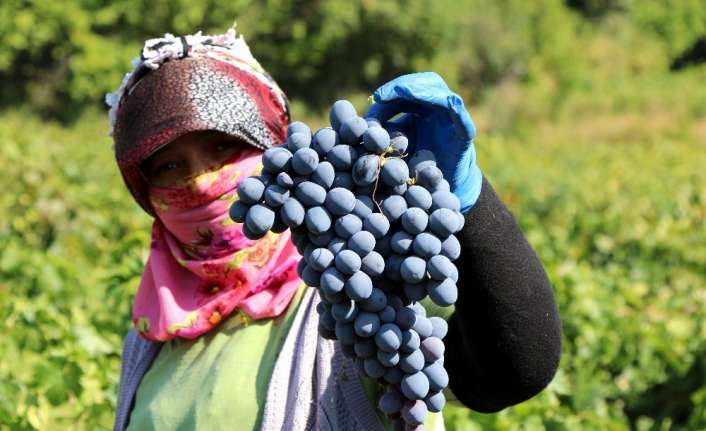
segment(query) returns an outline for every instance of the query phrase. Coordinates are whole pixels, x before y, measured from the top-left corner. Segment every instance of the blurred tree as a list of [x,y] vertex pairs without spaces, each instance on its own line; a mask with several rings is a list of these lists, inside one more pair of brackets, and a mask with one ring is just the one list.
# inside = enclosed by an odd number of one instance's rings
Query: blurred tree
[[611,12],[622,11],[626,11],[628,4],[628,0],[566,0],[566,4],[571,8],[580,12],[585,16],[593,18],[601,17]]
[[72,118],[86,104],[95,104],[101,100],[103,94],[115,88],[145,39],[169,32],[176,34],[192,33],[200,29],[207,33],[225,31],[237,18],[238,28],[246,37],[256,55],[291,97],[303,99],[315,107],[329,102],[332,95],[374,87],[382,81],[411,70],[417,58],[431,56],[438,41],[440,21],[436,20],[431,1],[352,2],[341,0],[304,1],[300,0],[238,1],[205,1],[91,0],[45,2],[33,0],[7,0],[0,5],[0,76],[0,106],[22,103],[29,103],[45,114],[65,119]]
[[665,0],[649,0],[633,3],[630,9],[630,13],[638,24],[641,27],[654,37],[662,42],[666,48],[670,61],[675,62],[680,58],[688,58],[690,51],[696,51],[701,58],[705,56],[699,49],[699,40],[706,38],[706,8],[703,0],[683,0],[676,2]]

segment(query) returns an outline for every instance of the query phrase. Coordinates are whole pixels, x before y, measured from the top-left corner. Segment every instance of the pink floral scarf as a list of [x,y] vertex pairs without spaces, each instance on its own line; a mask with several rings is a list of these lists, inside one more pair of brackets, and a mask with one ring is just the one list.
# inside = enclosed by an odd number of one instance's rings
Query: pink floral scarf
[[150,199],[157,216],[152,227],[151,249],[133,307],[133,324],[143,336],[153,341],[166,341],[175,337],[193,339],[212,329],[236,309],[240,309],[254,320],[277,316],[284,311],[302,283],[296,272],[296,265],[301,257],[289,240],[289,231],[279,234],[269,233],[257,242],[247,239],[242,232],[242,226],[229,219],[228,209],[237,198],[236,188],[240,180],[258,173],[261,150],[247,147],[217,170],[196,175],[176,187],[162,188],[151,186],[149,190]]

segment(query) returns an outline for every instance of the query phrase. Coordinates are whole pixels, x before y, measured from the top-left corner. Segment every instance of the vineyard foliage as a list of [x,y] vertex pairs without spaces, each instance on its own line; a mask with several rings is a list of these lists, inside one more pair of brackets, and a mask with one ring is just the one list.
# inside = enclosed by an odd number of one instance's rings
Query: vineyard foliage
[[[560,369],[551,385],[534,399],[490,416],[452,405],[444,410],[448,430],[706,430],[706,68],[697,48],[706,37],[706,11],[698,1],[679,2],[679,8],[666,1],[586,0],[528,2],[507,0],[353,2],[276,0],[264,2],[143,2],[138,0],[55,2],[6,0],[0,6],[0,182],[4,187],[0,202],[0,430],[110,429],[114,415],[122,338],[129,327],[130,305],[147,255],[150,220],[133,201],[122,182],[113,159],[105,112],[98,106],[103,92],[115,88],[143,38],[170,31],[223,30],[238,16],[238,28],[248,36],[254,52],[293,98],[294,116],[316,126],[325,123],[320,107],[345,94],[364,108],[370,90],[396,74],[414,70],[437,70],[464,96],[478,127],[478,164],[519,221],[546,268],[555,291],[564,326],[563,352]],[[687,50],[691,54],[689,67],[672,67]],[[140,15],[148,3],[152,14]]]

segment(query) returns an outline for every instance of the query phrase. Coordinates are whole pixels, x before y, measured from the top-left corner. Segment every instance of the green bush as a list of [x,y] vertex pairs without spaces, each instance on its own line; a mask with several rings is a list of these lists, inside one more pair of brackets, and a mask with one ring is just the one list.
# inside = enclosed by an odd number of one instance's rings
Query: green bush
[[0,199],[0,213],[4,215],[0,228],[0,319],[4,336],[0,338],[0,429],[48,429],[55,428],[105,429],[111,425],[116,396],[121,338],[130,326],[130,295],[136,288],[146,255],[149,226],[147,217],[137,208],[123,184],[113,160],[104,117],[88,116],[68,131],[55,124],[45,124],[23,112],[3,113],[0,128],[0,167],[7,192]]

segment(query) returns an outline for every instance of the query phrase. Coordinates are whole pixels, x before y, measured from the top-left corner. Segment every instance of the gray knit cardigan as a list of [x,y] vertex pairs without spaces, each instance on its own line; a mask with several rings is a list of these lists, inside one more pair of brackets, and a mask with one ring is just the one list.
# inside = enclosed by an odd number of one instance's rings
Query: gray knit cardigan
[[[307,288],[281,351],[276,361],[267,394],[261,430],[266,431],[284,430],[293,431],[317,430],[334,431],[384,431],[383,425],[365,394],[353,362],[343,355],[335,343],[318,336],[318,315],[315,310],[320,299],[315,289]],[[139,384],[159,352],[162,344],[145,340],[135,330],[131,330],[126,337],[123,349],[118,403],[114,430],[121,431],[127,428]]]

